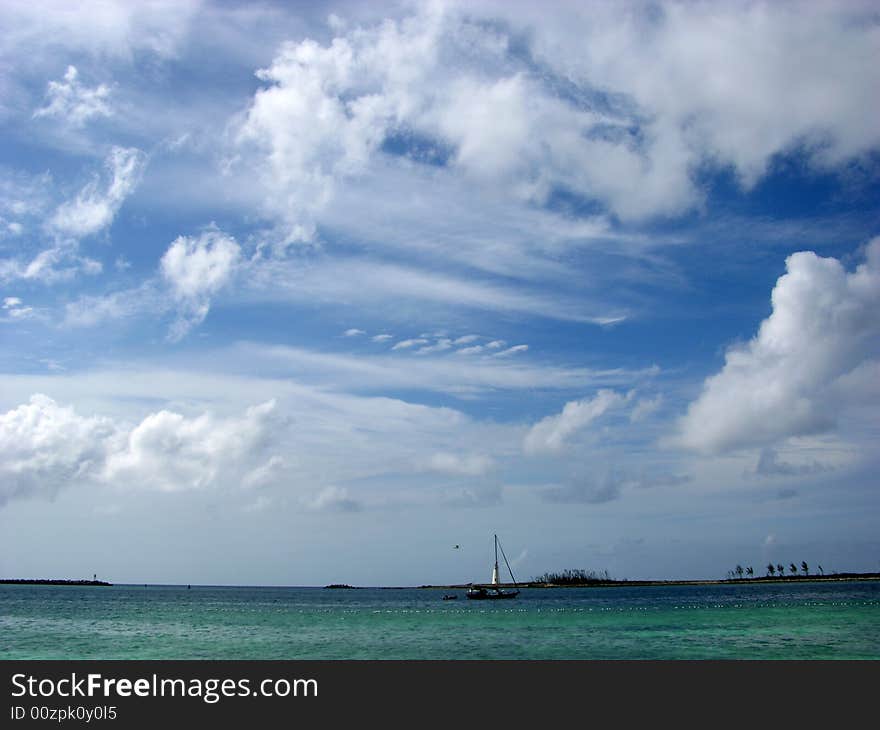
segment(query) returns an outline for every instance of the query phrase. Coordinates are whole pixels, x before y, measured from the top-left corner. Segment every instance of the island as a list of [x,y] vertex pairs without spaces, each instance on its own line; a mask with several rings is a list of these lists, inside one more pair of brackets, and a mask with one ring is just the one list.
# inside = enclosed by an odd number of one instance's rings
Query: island
[[[668,579],[638,580],[612,578],[605,574],[600,576],[571,574],[580,571],[567,571],[562,574],[550,574],[531,579],[522,583],[501,583],[496,586],[500,588],[568,588],[668,586],[748,584],[817,582],[874,581],[880,580],[880,572],[863,573],[846,572],[844,573],[742,577],[731,577],[720,579]],[[489,585],[484,583],[467,583],[450,585],[422,585],[418,588],[431,589],[454,589],[465,590],[472,587]]]

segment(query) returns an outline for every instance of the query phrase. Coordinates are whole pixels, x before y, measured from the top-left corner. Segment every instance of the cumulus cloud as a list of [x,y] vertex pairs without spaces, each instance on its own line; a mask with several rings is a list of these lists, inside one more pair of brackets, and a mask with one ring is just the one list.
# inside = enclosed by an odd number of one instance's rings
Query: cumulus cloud
[[880,78],[866,59],[878,54],[876,20],[868,6],[758,3],[728,5],[667,2],[654,5],[628,4],[555,6],[552,14],[522,5],[425,5],[407,17],[365,25],[331,24],[336,37],[324,45],[311,40],[285,43],[270,65],[257,73],[266,86],[257,91],[238,129],[237,141],[260,174],[268,192],[268,212],[281,220],[288,240],[307,240],[314,236],[315,220],[341,182],[362,174],[395,140],[420,139],[424,147],[446,151],[440,158],[446,167],[517,199],[541,203],[557,188],[597,201],[621,219],[680,214],[700,204],[702,196],[696,177],[705,165],[731,169],[745,187],[755,184],[775,155],[803,148],[809,162],[831,167],[877,148],[880,133],[870,121],[877,116]]
[[251,486],[260,479],[261,471],[279,468],[272,460],[247,472],[269,440],[275,402],[271,401],[250,408],[240,417],[220,418],[208,413],[193,417],[165,410],[150,414],[132,427],[107,417],[79,415],[72,407],[59,404],[46,395],[34,394],[28,402],[0,415],[0,505],[13,498],[34,496],[51,497],[65,485],[88,482],[134,486],[169,491],[210,487],[224,481]]
[[60,405],[46,395],[34,394],[27,403],[0,415],[0,506],[12,498],[30,496],[53,497],[66,482],[94,477],[106,458],[108,439],[115,433],[115,425],[107,418],[79,416],[72,408]]
[[179,307],[178,316],[170,330],[169,339],[176,342],[186,335],[189,330],[201,323],[208,314],[211,298],[230,281],[240,260],[241,250],[236,240],[212,228],[195,237],[179,236],[169,247],[160,261],[161,275],[170,287]]
[[75,127],[82,127],[90,118],[111,115],[112,110],[108,102],[111,92],[110,88],[104,84],[91,88],[85,86],[80,82],[77,68],[71,65],[67,68],[62,81],[49,81],[47,93],[47,104],[34,112],[33,117],[59,117],[65,122]]
[[343,332],[343,337],[355,337],[365,335],[366,331],[355,328],[349,328]]
[[81,237],[94,234],[109,226],[126,197],[133,191],[139,180],[145,164],[145,155],[139,149],[114,146],[105,160],[105,175],[103,180],[97,177],[80,190],[76,198],[59,206],[49,222],[50,229],[59,234]]
[[880,328],[880,241],[880,237],[867,244],[865,261],[848,273],[840,261],[807,251],[792,254],[786,261],[787,272],[778,279],[771,296],[772,312],[749,343],[728,350],[722,371],[706,380],[701,395],[689,407],[676,440],[679,445],[708,454],[753,447],[767,447],[790,437],[829,431],[847,408],[860,402],[872,387],[855,376],[868,366],[875,365]]
[[219,418],[208,413],[192,418],[167,410],[151,414],[124,436],[122,443],[107,458],[102,475],[105,481],[121,483],[133,483],[166,491],[174,491],[207,487],[216,483],[225,470],[239,471],[242,460],[260,449],[268,435],[275,401],[268,402],[249,408],[241,418]]
[[392,334],[388,334],[382,333],[384,334],[378,334],[372,337],[372,341],[377,342],[384,342],[393,338]]
[[560,414],[546,417],[533,426],[526,435],[523,446],[524,450],[527,454],[534,454],[561,451],[571,437],[608,411],[625,403],[628,397],[609,389],[601,389],[594,398],[568,402]]

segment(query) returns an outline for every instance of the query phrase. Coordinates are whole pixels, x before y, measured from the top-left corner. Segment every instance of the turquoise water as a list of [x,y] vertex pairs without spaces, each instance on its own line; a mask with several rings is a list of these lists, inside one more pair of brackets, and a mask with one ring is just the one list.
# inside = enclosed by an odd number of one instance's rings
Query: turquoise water
[[441,601],[443,591],[424,589],[379,589],[329,590],[318,588],[186,587],[162,586],[67,587],[0,585],[0,658],[7,659],[880,659],[880,582],[818,583],[793,584],[527,589],[513,601],[479,602],[465,600]]

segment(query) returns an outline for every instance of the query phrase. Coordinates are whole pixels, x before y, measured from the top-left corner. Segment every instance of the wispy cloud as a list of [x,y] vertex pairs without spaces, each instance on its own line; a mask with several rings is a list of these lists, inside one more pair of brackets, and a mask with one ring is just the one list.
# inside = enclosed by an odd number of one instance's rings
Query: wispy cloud
[[48,117],[56,117],[75,127],[80,127],[92,118],[111,116],[113,112],[109,102],[111,93],[110,87],[104,84],[89,88],[80,82],[78,69],[72,65],[67,68],[62,81],[49,81],[47,92],[47,104],[33,112],[33,118]]
[[109,226],[123,202],[138,183],[146,161],[144,154],[139,149],[116,146],[111,150],[105,161],[105,180],[97,177],[83,187],[74,199],[59,206],[48,223],[50,229],[61,235],[68,235],[79,237],[95,234]]

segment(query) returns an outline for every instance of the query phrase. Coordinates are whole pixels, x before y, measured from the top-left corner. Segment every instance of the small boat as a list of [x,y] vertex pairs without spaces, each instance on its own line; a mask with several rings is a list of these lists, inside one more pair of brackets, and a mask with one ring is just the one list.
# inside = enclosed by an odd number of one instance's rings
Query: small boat
[[458,596],[455,594],[447,594],[443,595],[442,600],[446,601],[447,600],[456,600]]
[[[470,587],[465,594],[468,599],[483,600],[512,599],[519,595],[519,590],[516,588],[517,584],[505,554],[498,540],[497,535],[494,535],[495,551],[495,558],[492,575],[491,584],[487,586],[478,585]],[[514,589],[510,590],[501,588],[499,578],[498,556],[499,548],[506,566],[510,574]]]

